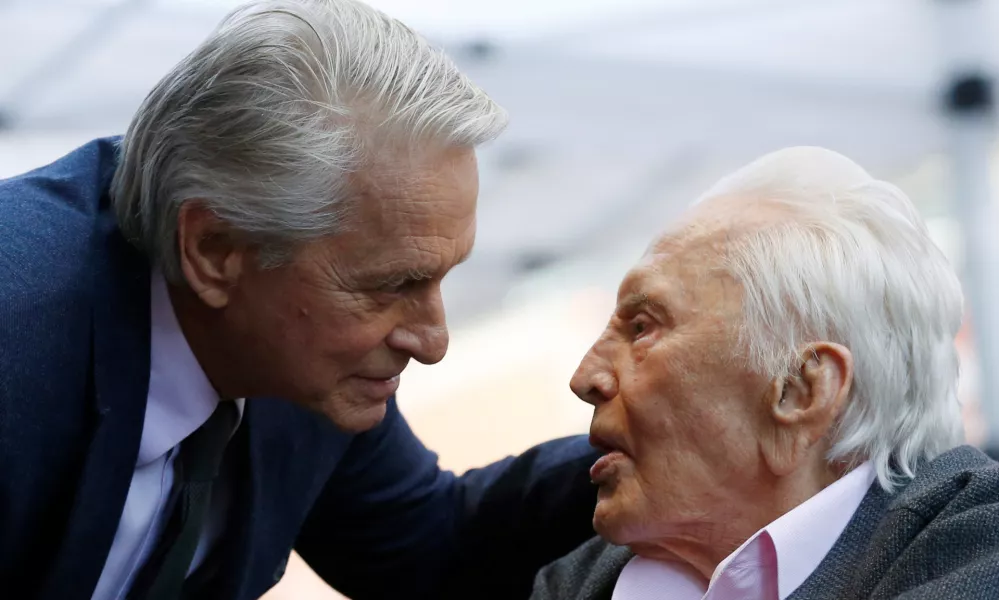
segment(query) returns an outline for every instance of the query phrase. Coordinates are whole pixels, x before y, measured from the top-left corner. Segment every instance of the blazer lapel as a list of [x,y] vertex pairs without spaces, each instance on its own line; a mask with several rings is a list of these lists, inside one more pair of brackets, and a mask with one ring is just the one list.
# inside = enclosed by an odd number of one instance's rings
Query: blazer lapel
[[89,598],[98,581],[115,535],[134,469],[141,437],[148,385],[150,352],[150,273],[146,259],[120,236],[111,213],[104,209],[98,216],[93,261],[96,270],[93,297],[92,366],[94,425],[65,535],[47,580],[42,598],[54,600]]
[[896,496],[885,492],[876,480],[870,487],[862,502],[833,546],[815,569],[803,583],[788,596],[788,600],[823,599],[837,599],[847,597],[860,597],[855,590],[864,590],[863,597],[868,597],[878,581],[870,579],[871,571],[858,568],[868,555],[872,538]]

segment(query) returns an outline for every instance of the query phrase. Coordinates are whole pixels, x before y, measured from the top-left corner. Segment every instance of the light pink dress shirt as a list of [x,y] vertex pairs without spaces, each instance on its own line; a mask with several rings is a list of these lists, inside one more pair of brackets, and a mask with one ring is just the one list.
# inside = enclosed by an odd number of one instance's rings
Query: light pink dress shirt
[[[151,284],[151,324],[149,385],[143,428],[137,460],[115,537],[92,600],[121,600],[125,598],[137,574],[155,547],[166,521],[174,478],[174,462],[179,444],[205,422],[214,411],[220,399],[191,350],[178,324],[163,276],[154,271]],[[221,536],[231,488],[224,464],[220,481],[214,486],[209,515],[192,566],[192,571],[203,561],[207,552]],[[242,416],[243,400],[239,398],[236,403]]]
[[864,463],[808,500],[760,530],[718,565],[710,581],[706,586],[700,575],[684,564],[657,561],[635,557],[624,568],[615,586],[612,600],[785,600],[810,576],[830,550],[858,508],[875,478],[875,473],[870,463]]

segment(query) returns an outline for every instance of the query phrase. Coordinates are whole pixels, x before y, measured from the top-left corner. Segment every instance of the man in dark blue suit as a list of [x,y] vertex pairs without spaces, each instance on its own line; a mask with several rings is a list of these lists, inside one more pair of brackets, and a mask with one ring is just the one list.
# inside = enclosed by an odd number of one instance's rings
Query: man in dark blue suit
[[293,548],[328,582],[354,599],[526,598],[534,571],[590,536],[594,495],[586,475],[595,453],[582,438],[559,440],[460,477],[438,469],[436,457],[414,437],[392,398],[408,360],[432,363],[442,359],[448,343],[439,282],[472,249],[477,181],[474,148],[503,130],[505,114],[443,56],[402,25],[352,0],[276,0],[240,8],[204,43],[161,81],[140,108],[125,137],[93,141],[50,165],[0,184],[0,596],[50,600],[203,598],[253,600],[278,581]]

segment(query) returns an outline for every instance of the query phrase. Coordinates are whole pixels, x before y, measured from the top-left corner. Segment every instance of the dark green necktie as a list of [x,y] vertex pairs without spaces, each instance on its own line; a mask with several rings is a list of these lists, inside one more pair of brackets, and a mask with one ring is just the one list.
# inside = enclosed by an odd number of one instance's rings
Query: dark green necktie
[[159,543],[133,586],[130,598],[146,600],[176,600],[181,597],[183,585],[195,554],[202,533],[204,521],[210,505],[212,486],[218,474],[225,448],[238,419],[238,409],[232,401],[222,401],[204,424],[181,443],[179,454],[176,460],[176,473],[175,481],[179,482],[175,506]]

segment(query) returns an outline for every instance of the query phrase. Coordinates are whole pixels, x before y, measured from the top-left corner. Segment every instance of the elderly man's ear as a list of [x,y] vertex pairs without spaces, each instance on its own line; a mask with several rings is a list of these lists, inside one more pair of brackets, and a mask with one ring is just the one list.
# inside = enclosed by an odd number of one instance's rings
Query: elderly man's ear
[[183,203],[179,211],[177,239],[182,270],[190,288],[210,308],[224,308],[229,302],[231,289],[237,282],[242,272],[247,247],[233,236],[230,228],[207,207],[196,201]]
[[805,463],[820,457],[823,461],[827,447],[824,443],[830,430],[845,407],[853,376],[853,356],[847,348],[836,343],[820,342],[807,345],[800,353],[802,360],[799,372],[784,379],[772,381],[765,400],[766,415],[764,421],[772,431],[761,437],[761,448],[771,471],[778,476],[788,475]]

